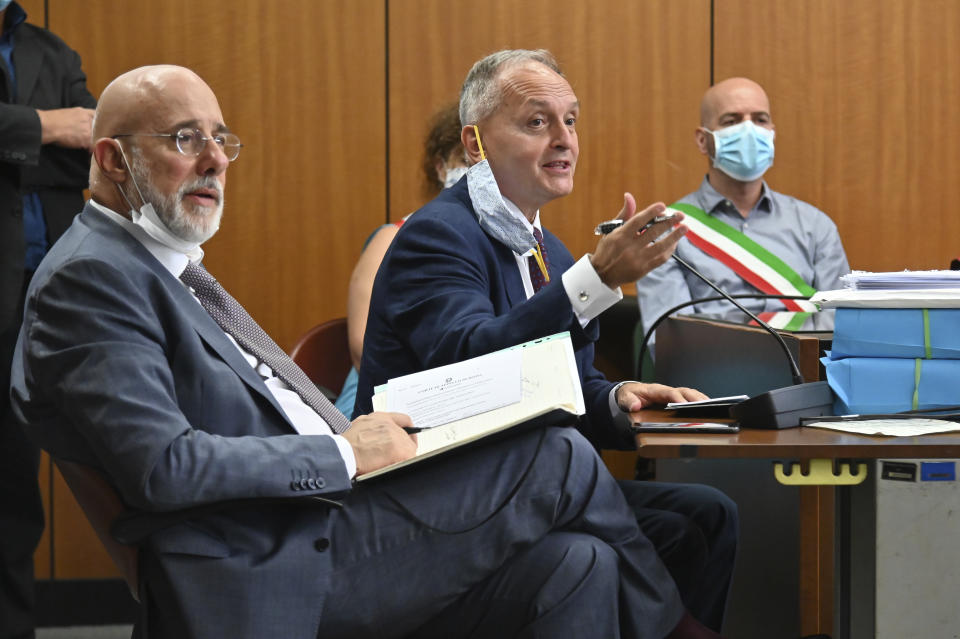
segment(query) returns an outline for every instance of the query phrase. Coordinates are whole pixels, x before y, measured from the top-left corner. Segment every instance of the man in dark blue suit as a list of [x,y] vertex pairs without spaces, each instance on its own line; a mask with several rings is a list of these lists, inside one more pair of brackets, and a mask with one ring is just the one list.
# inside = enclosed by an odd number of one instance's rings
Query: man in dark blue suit
[[348,422],[297,370],[234,300],[221,291],[200,264],[202,245],[220,226],[227,166],[240,155],[240,140],[227,128],[214,93],[197,75],[182,67],[158,66],[129,71],[104,89],[95,117],[90,201],[40,265],[30,285],[12,372],[11,403],[28,434],[54,457],[93,466],[112,484],[147,533],[140,554],[141,631],[152,637],[186,639],[214,637],[315,639],[331,637],[614,638],[691,637],[678,591],[590,443],[573,428],[540,428],[355,486],[354,477],[414,455],[417,437],[404,431],[411,419],[395,413],[372,413]]
[[[393,377],[465,359],[565,330],[572,335],[587,408],[580,430],[598,447],[634,447],[628,412],[652,404],[704,398],[698,391],[653,384],[609,382],[592,364],[598,331],[597,316],[622,297],[618,285],[638,279],[668,259],[686,229],[678,220],[653,225],[646,238],[666,233],[656,244],[638,238],[643,226],[666,208],[658,202],[637,213],[633,197],[627,194],[619,217],[624,225],[600,240],[594,253],[575,261],[560,240],[540,226],[539,208],[571,191],[578,153],[576,125],[580,105],[548,51],[499,51],[475,64],[461,91],[462,141],[473,165],[465,178],[410,217],[401,229],[378,271],[366,331],[355,415],[369,412],[373,388]],[[693,614],[705,624],[719,632],[733,566],[738,530],[735,504],[720,492],[708,487],[632,482],[620,483],[645,533],[653,540]]]

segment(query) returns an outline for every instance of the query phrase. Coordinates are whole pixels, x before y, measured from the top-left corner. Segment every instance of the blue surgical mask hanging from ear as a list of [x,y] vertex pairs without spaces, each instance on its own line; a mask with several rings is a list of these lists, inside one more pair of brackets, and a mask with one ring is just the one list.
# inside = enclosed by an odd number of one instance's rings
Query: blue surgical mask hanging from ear
[[[9,6],[12,1],[13,0],[0,0],[0,11],[4,10]],[[0,24],[0,30],[2,30],[2,24]]]
[[469,195],[480,225],[486,233],[520,255],[525,254],[538,245],[532,233],[519,219],[510,212],[503,198],[491,169],[483,151],[478,128],[474,125],[482,160],[467,169],[467,178]]
[[749,119],[738,124],[713,131],[702,129],[713,136],[714,148],[713,166],[735,180],[747,182],[758,179],[772,166],[774,158],[774,131],[756,125]]
[[129,173],[131,181],[141,200],[142,204],[139,210],[135,208],[119,184],[115,184],[122,197],[130,208],[131,219],[134,224],[139,227],[148,235],[158,242],[167,247],[187,255],[192,262],[199,261],[204,255],[199,243],[186,241],[173,234],[157,214],[152,204],[146,201],[134,177],[132,168],[124,153],[122,145],[119,145],[120,152]]

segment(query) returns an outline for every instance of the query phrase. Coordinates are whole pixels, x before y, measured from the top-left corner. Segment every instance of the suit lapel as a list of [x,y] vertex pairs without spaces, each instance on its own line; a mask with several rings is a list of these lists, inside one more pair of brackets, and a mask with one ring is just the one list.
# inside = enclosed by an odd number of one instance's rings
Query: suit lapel
[[38,42],[32,38],[21,38],[22,31],[16,35],[16,40],[14,52],[14,61],[17,90],[17,103],[23,105],[29,104],[35,87],[42,64],[44,54]]
[[526,301],[527,297],[517,263],[515,255],[512,250],[501,244],[494,241],[494,243],[497,248],[499,258],[504,289],[506,291],[509,304],[511,308]]
[[163,283],[173,300],[178,311],[183,313],[200,337],[247,385],[250,389],[263,397],[282,415],[292,430],[296,430],[272,393],[267,388],[262,379],[213,319],[193,296],[185,285],[176,278],[135,238],[119,225],[108,219],[101,213],[88,204],[81,215],[85,223],[97,232],[111,237],[126,245],[130,258],[143,264],[152,271]]

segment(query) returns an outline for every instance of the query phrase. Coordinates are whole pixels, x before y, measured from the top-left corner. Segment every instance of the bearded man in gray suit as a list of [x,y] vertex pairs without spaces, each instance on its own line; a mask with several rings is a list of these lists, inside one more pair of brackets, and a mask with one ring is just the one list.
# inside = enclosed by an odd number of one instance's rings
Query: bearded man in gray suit
[[[140,554],[142,627],[152,637],[615,637],[662,637],[675,633],[684,613],[676,588],[591,445],[572,427],[533,430],[356,486],[354,477],[414,455],[416,444],[407,415],[374,412],[349,423],[326,404],[311,407],[309,395],[236,334],[230,335],[201,304],[202,293],[179,280],[182,273],[201,269],[202,245],[219,228],[227,166],[240,153],[239,139],[226,128],[215,94],[196,74],[178,66],[138,68],[119,77],[104,90],[95,116],[90,202],[37,270],[30,288],[12,373],[12,403],[28,434],[53,456],[98,468],[150,529]],[[240,499],[243,507],[208,508]]]

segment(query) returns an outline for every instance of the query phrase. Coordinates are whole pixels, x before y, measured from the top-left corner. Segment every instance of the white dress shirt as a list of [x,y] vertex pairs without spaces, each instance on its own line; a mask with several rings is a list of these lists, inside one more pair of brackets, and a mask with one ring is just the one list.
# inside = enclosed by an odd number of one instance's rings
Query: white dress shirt
[[[622,290],[618,287],[615,291],[604,284],[590,262],[589,255],[585,255],[562,275],[562,281],[576,316],[582,327],[623,298]],[[514,253],[520,273],[527,299],[533,296],[534,292],[527,259],[533,255],[536,249],[532,249],[522,254]],[[504,201],[509,211],[522,221],[531,233],[534,227],[542,232],[538,210],[532,225],[515,204],[504,196]],[[616,400],[616,394],[620,387],[629,382],[623,381],[613,387],[608,396],[608,406],[612,415],[616,417],[624,415]]]
[[[621,288],[611,289],[603,283],[590,262],[589,255],[585,255],[562,275],[562,282],[580,324],[584,326],[618,301],[623,297]],[[534,293],[533,286],[529,271],[528,258],[534,254],[537,249],[533,249],[522,254],[514,253],[528,300]],[[532,234],[533,227],[542,231],[538,210],[532,225],[514,203],[504,197],[507,209],[523,223]]]

